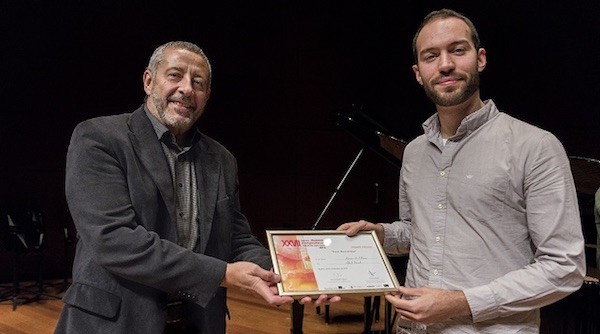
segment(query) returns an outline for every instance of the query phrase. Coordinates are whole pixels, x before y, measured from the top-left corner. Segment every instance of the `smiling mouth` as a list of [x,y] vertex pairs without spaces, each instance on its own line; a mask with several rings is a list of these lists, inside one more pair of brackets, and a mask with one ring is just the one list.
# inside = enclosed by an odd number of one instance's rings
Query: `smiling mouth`
[[437,80],[436,85],[445,86],[452,85],[457,83],[462,79],[458,78],[445,78],[441,80]]
[[168,102],[170,102],[174,104],[178,107],[180,107],[188,109],[192,109],[196,108],[192,105],[184,102],[173,100],[172,100]]

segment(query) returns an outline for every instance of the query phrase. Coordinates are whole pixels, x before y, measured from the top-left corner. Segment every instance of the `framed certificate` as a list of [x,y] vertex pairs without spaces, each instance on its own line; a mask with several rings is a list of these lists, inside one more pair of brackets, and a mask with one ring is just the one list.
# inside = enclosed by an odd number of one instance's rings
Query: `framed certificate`
[[278,285],[279,295],[308,295],[353,293],[358,294],[371,294],[397,290],[400,286],[388,260],[374,231],[364,231],[352,237],[347,237],[343,231],[294,231],[266,230],[267,237],[273,263],[274,272],[281,276],[281,281]]

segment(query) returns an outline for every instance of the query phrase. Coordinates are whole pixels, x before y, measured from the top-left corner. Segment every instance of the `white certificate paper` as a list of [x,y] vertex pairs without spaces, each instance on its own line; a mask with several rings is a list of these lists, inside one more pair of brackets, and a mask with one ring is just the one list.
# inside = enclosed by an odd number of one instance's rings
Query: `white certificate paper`
[[279,295],[309,295],[327,293],[375,293],[398,290],[399,285],[397,279],[382,248],[374,232],[364,232],[350,238],[340,231],[272,231],[268,230],[267,235],[275,272],[282,276],[282,281],[278,285]]

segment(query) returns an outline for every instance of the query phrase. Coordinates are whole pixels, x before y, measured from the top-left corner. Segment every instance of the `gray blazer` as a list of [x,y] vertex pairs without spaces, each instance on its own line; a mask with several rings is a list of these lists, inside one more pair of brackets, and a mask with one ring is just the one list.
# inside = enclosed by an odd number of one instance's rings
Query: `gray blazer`
[[142,106],[133,113],[95,118],[81,123],[74,129],[67,155],[66,174],[66,197],[79,237],[73,268],[73,282],[63,298],[65,305],[56,328],[56,333],[162,333],[164,326],[167,300],[174,297],[185,300],[186,311],[203,333],[225,333],[226,292],[220,285],[228,262],[242,260],[256,262],[264,268],[271,268],[268,252],[252,235],[247,221],[240,211],[236,160],[223,146],[203,134],[193,149],[199,193],[200,217],[197,246],[193,252],[176,245],[175,198],[171,176],[161,145]]

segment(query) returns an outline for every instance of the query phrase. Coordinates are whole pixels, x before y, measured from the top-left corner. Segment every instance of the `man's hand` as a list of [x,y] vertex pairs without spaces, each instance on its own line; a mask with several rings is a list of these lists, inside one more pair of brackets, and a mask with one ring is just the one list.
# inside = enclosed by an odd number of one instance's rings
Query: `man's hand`
[[[249,290],[258,294],[269,304],[278,306],[284,304],[293,302],[293,298],[288,296],[279,296],[276,285],[280,280],[280,276],[276,274],[272,271],[268,271],[251,262],[245,262],[244,261],[227,264],[226,274],[221,285],[228,288],[235,287],[245,290]],[[341,300],[341,296],[334,296],[330,298],[328,295],[320,295],[314,302],[315,306],[337,302]],[[311,303],[313,300],[309,295],[299,300],[301,304]]]
[[241,261],[227,264],[226,273],[221,285],[228,288],[235,287],[245,290],[249,290],[258,294],[270,305],[274,305],[278,306],[284,304],[293,302],[293,298],[288,296],[278,296],[276,284],[280,281],[280,276],[271,271],[265,270],[253,263]]
[[351,222],[340,225],[337,229],[339,231],[345,231],[347,236],[352,236],[356,235],[359,231],[369,231],[374,230],[381,244],[383,244],[384,238],[384,230],[382,225],[378,224],[374,224],[365,220],[361,220],[357,222]]
[[392,304],[403,319],[414,321],[426,324],[431,324],[441,322],[451,318],[471,315],[469,305],[463,292],[458,290],[445,290],[426,287],[416,288],[409,288],[401,287],[397,295],[388,294],[384,297]]
[[[315,301],[314,299],[314,304],[315,306],[319,306],[325,304],[329,304],[337,302],[341,300],[341,297],[336,295],[337,296],[332,296],[330,299],[328,295],[323,294],[319,296]],[[300,304],[304,304],[313,302],[313,301],[312,297],[308,296],[307,296],[299,300]]]

